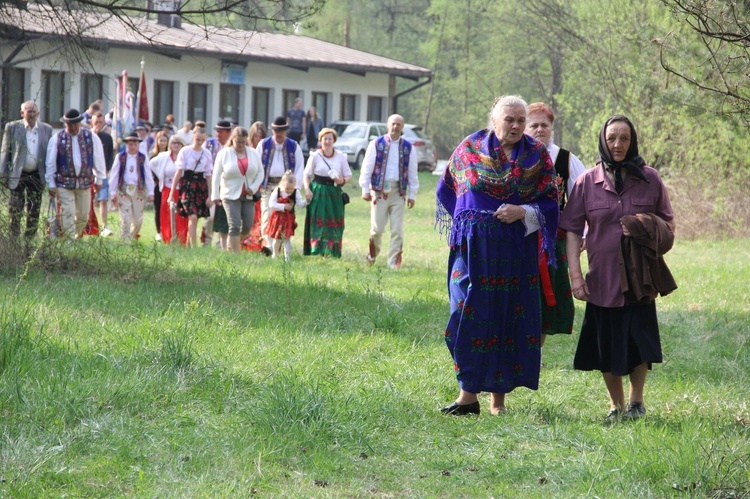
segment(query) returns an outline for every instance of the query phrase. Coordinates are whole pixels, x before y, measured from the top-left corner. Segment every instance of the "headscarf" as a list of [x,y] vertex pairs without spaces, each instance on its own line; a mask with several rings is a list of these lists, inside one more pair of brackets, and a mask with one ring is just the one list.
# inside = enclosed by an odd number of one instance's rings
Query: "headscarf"
[[[636,130],[631,122],[626,116],[617,114],[612,116],[605,122],[600,131],[598,148],[600,157],[606,169],[610,171],[614,176],[615,180],[615,189],[619,194],[623,188],[623,182],[621,174],[621,168],[626,168],[627,172],[647,182],[643,169],[646,163],[639,154]],[[631,134],[631,140],[629,148],[623,160],[618,162],[613,159],[606,141],[606,130],[608,126],[615,122],[624,122],[629,126]]]

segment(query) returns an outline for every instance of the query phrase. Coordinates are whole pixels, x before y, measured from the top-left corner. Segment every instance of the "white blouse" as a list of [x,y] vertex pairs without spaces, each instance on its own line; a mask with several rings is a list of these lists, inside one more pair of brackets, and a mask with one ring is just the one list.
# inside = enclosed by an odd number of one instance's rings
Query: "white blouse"
[[[278,187],[273,189],[272,193],[269,200],[269,207],[274,210],[279,211],[284,211],[285,207],[289,200],[290,195]],[[307,204],[305,197],[301,195],[300,191],[297,187],[295,190],[295,201],[296,206],[301,208],[306,206]]]
[[211,152],[203,148],[196,152],[192,147],[183,147],[179,152],[175,164],[178,169],[193,171],[197,173],[203,173],[205,177],[209,177],[212,175],[213,167],[213,158]]
[[329,158],[325,157],[321,151],[317,151],[310,155],[304,171],[304,177],[311,180],[317,175],[322,177],[331,178],[330,171],[334,171],[342,178],[347,179],[351,177],[352,173],[347,160],[346,155],[338,151],[334,151],[333,157]]
[[165,187],[172,189],[173,180],[177,167],[175,161],[172,160],[170,151],[165,151],[160,153],[154,158],[151,161],[150,165],[153,172],[159,180],[159,190],[162,191]]

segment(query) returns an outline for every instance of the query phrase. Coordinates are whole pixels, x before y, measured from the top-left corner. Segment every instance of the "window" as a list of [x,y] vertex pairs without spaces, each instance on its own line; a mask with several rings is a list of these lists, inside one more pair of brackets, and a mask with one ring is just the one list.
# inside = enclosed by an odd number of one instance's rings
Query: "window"
[[154,115],[153,119],[155,123],[160,123],[165,121],[167,115],[173,114],[174,106],[174,81],[154,80],[154,106],[153,104]]
[[134,101],[137,97],[138,92],[140,83],[140,77],[128,77],[127,82],[128,88],[126,90],[132,92]]
[[314,105],[318,114],[321,118],[324,124],[329,124],[329,113],[328,106],[329,94],[325,93],[317,92],[313,92],[312,97]]
[[204,84],[190,83],[188,87],[188,120],[194,123],[199,120],[206,121],[207,117],[208,93],[208,85]]
[[20,118],[20,112],[21,106],[26,99],[24,92],[27,87],[26,82],[26,70],[17,68],[7,68],[3,70],[2,93],[2,106],[0,112],[0,122],[6,123]]
[[65,82],[65,73],[53,71],[42,71],[42,96],[40,109],[41,113],[41,121],[45,122],[56,128],[62,128],[63,125],[60,119],[65,112],[65,97],[66,93]]
[[356,95],[346,94],[341,94],[340,119],[343,120],[356,120]]
[[379,130],[380,127],[375,125],[371,125],[369,129],[368,140],[372,140],[372,139],[382,135]]
[[270,88],[253,87],[252,92],[252,122],[260,121],[268,125],[270,122]]
[[[81,76],[80,103],[81,111],[88,108],[95,100],[103,99],[103,78],[101,75],[91,74],[83,74]],[[102,110],[103,113],[106,113],[106,110]]]
[[300,90],[288,90],[284,89],[283,92],[282,112],[280,114],[286,115],[286,112],[294,107],[294,103],[296,98],[300,97]]
[[383,97],[368,96],[368,102],[367,121],[384,121],[383,110]]
[[228,84],[220,84],[220,107],[219,114],[220,118],[234,122],[239,122],[240,113],[239,109],[240,105],[240,85]]

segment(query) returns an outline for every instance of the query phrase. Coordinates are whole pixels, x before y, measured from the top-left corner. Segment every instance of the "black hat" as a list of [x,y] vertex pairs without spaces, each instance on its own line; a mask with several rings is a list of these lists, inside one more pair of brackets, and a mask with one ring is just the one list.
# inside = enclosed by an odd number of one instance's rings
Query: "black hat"
[[282,131],[287,130],[290,128],[289,124],[287,120],[284,116],[278,116],[273,122],[271,126],[272,129]]
[[125,142],[134,141],[141,142],[142,139],[141,139],[135,131],[131,131],[125,136],[124,141]]
[[80,123],[84,118],[77,109],[70,108],[60,120],[67,124],[71,124]]
[[138,130],[146,130],[146,127],[142,124],[140,124],[135,127],[136,132]]
[[226,120],[220,120],[215,126],[215,130],[231,130],[232,127],[230,122]]
[[142,125],[150,130],[153,129],[153,125],[151,122],[147,121],[142,121]]

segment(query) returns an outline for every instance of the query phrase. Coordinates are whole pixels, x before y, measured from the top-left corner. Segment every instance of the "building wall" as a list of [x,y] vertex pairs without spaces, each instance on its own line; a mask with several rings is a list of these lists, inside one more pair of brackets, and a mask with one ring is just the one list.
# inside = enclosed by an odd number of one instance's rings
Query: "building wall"
[[[89,102],[81,102],[81,73],[96,73],[104,76],[103,85],[105,107],[108,111],[114,103],[115,83],[114,77],[126,70],[130,78],[139,78],[141,58],[144,60],[151,122],[158,123],[164,121],[164,116],[154,117],[154,80],[175,81],[175,108],[172,112],[178,125],[188,118],[188,83],[202,83],[208,85],[208,102],[206,120],[210,128],[218,121],[219,91],[222,75],[222,62],[220,57],[197,56],[187,53],[178,60],[152,51],[114,48],[109,50],[93,50],[88,53],[89,61],[84,70],[59,52],[26,62],[17,67],[25,69],[27,83],[22,100],[34,99],[42,105],[43,92],[42,71],[65,71],[65,86],[62,107],[66,109],[73,107],[83,112],[88,106]],[[285,113],[282,102],[284,90],[298,90],[301,94],[305,110],[312,104],[313,92],[328,93],[328,122],[340,118],[341,94],[355,95],[357,104],[355,119],[366,120],[368,97],[381,97],[387,111],[389,92],[389,75],[382,73],[369,73],[363,76],[328,68],[314,68],[304,71],[277,64],[248,62],[244,72],[244,85],[240,85],[240,125],[250,126],[252,114],[252,87],[263,87],[271,89],[269,119]],[[28,45],[15,59],[22,60],[49,50],[50,46],[42,42]],[[0,47],[0,54],[5,60],[12,47]],[[18,110],[11,109],[6,120],[18,118]]]

